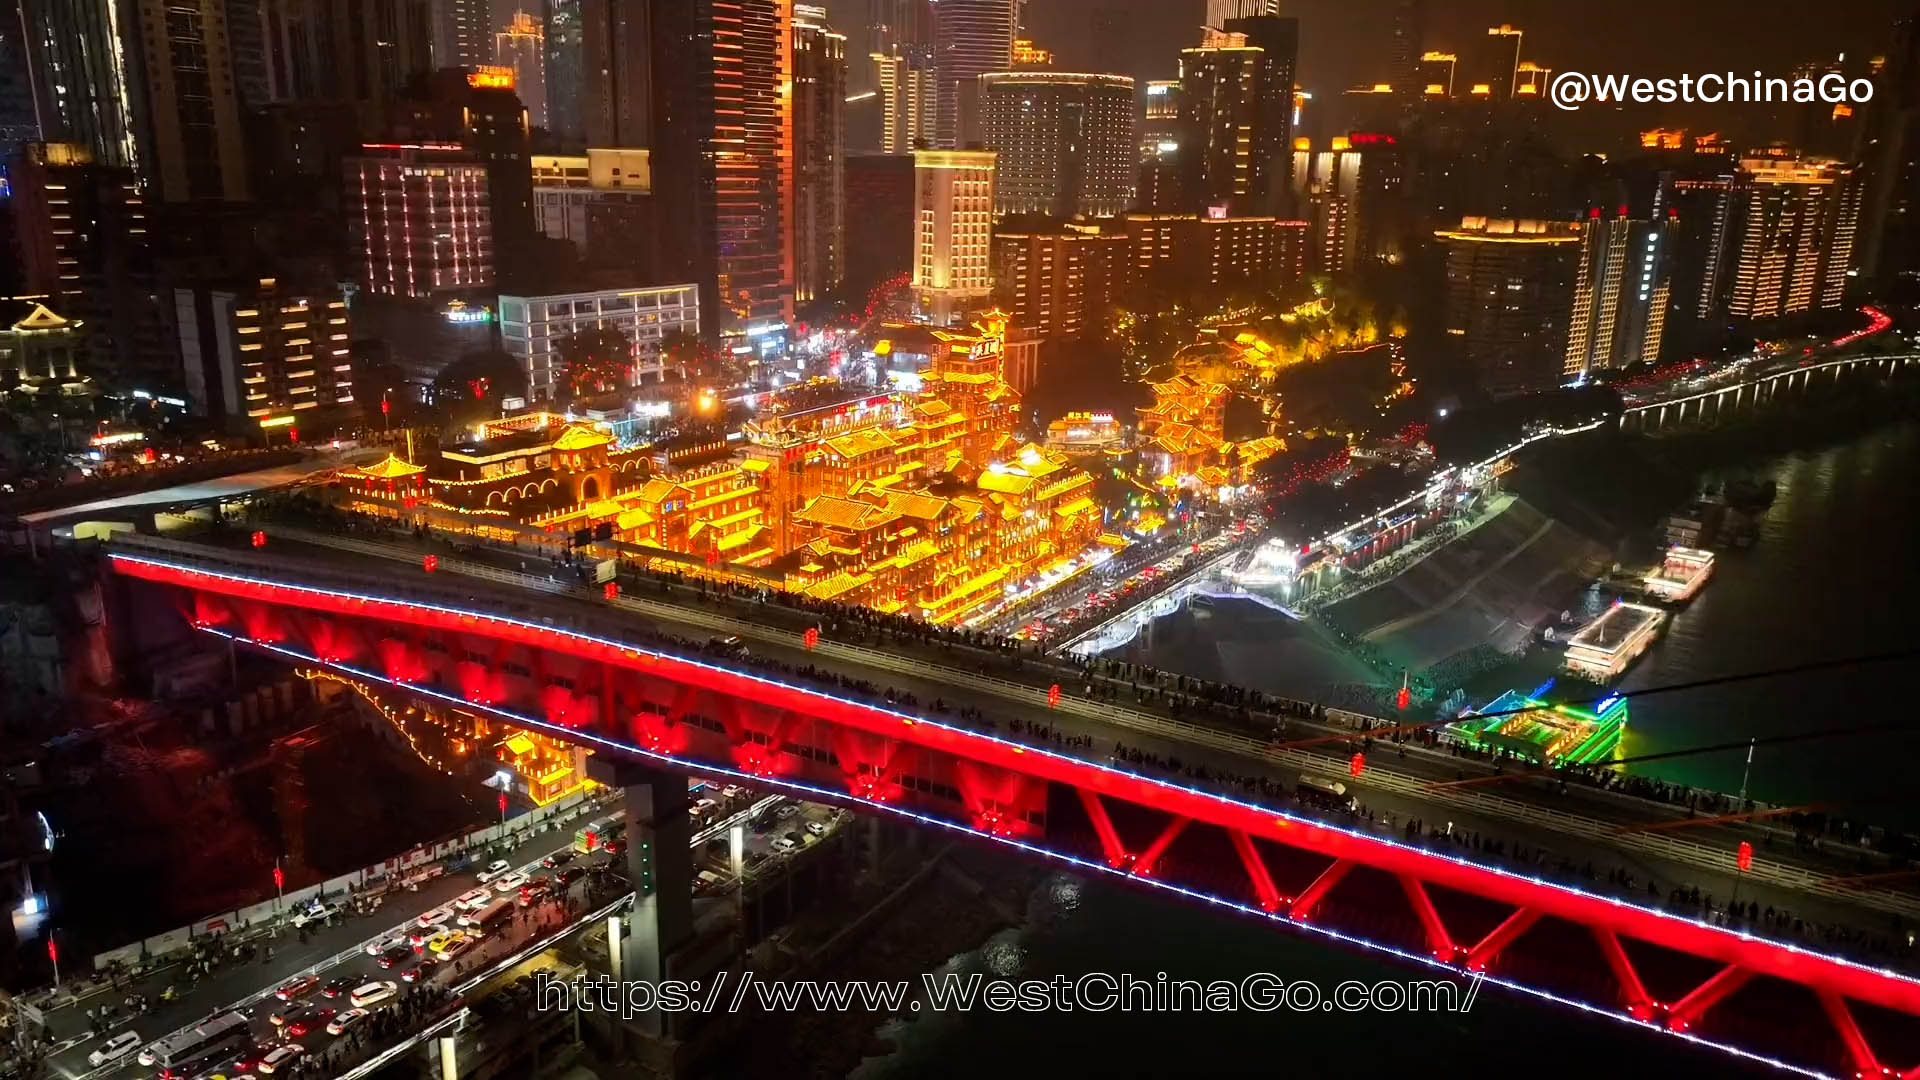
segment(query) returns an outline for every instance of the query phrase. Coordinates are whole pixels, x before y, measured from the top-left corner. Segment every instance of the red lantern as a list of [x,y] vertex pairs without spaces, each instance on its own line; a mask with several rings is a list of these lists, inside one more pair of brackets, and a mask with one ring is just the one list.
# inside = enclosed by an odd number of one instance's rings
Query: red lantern
[[1399,710],[1404,711],[1409,708],[1411,699],[1409,687],[1403,686],[1397,693],[1396,703]]
[[273,868],[272,875],[276,890],[284,890],[285,875],[281,867],[277,865]]
[[426,572],[431,573],[437,571],[438,562],[438,558],[436,554],[430,554],[423,557],[423,567]]
[[297,445],[300,440],[299,432],[297,428],[290,428],[289,431],[290,443]]
[[1753,849],[1751,843],[1743,841],[1739,844],[1737,852],[1737,868],[1743,873],[1751,870],[1753,859]]
[[1047,700],[1050,707],[1058,708],[1061,698],[1061,688],[1057,683],[1049,687]]
[[267,544],[267,534],[263,531],[257,531],[252,534],[251,541],[251,545],[255,548],[264,548]]
[[51,963],[57,966],[58,962],[58,951],[57,946],[51,934],[47,941],[47,951]]
[[819,631],[817,627],[810,627],[803,633],[803,642],[805,647],[809,650],[816,648],[819,642]]
[[620,588],[617,582],[609,582],[605,583],[604,592],[605,599],[612,601],[618,598],[620,592]]
[[503,791],[498,797],[498,804],[500,813],[504,817],[507,811],[508,803],[508,797]]
[[1364,753],[1356,752],[1353,756],[1350,762],[1350,771],[1352,776],[1357,779],[1362,775],[1365,769],[1365,760]]

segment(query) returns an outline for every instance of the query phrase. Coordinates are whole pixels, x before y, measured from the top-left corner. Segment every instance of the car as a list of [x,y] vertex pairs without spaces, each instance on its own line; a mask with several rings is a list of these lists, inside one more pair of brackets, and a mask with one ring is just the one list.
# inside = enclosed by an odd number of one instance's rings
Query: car
[[416,921],[416,926],[423,928],[451,921],[456,914],[451,905],[443,905],[427,912],[418,917]]
[[774,839],[771,843],[771,847],[777,852],[784,854],[790,853],[798,849],[800,845],[786,836],[782,836]]
[[330,999],[337,998],[351,989],[355,984],[355,980],[348,977],[339,977],[328,982],[322,989],[323,996]]
[[338,1036],[343,1034],[370,1014],[367,1010],[359,1008],[351,1008],[339,1013],[330,1020],[325,1029],[329,1035]]
[[713,811],[718,805],[717,801],[712,798],[701,798],[694,803],[692,809],[694,813],[703,816]]
[[728,785],[722,788],[721,794],[724,799],[731,800],[737,799],[746,793],[746,789],[740,785]]
[[383,969],[390,969],[410,959],[415,953],[414,947],[403,939],[401,944],[382,953],[376,960],[376,964]]
[[798,812],[799,808],[796,804],[790,802],[780,805],[775,812],[775,816],[780,819],[786,819]]
[[426,946],[433,938],[451,931],[453,915],[449,912],[447,919],[435,923],[415,930],[408,935],[408,940],[415,953],[423,951]]
[[828,827],[824,822],[816,821],[809,821],[806,825],[806,831],[815,836],[823,836],[828,832]]
[[462,932],[457,930],[445,930],[427,941],[423,950],[429,954],[439,954],[453,938],[460,936]]
[[527,883],[528,877],[525,873],[515,872],[497,879],[491,884],[497,895],[504,896],[514,893]]
[[623,854],[627,848],[624,840],[614,840],[608,842],[603,846],[603,850],[609,858],[614,858]]
[[366,946],[366,954],[370,957],[377,957],[397,947],[404,947],[408,945],[407,934],[403,932],[390,935],[371,942]]
[[260,1063],[276,1046],[272,1043],[257,1043],[237,1055],[230,1063],[232,1069],[238,1073],[255,1072]]
[[384,1002],[394,997],[398,992],[398,986],[392,981],[378,980],[364,984],[353,991],[350,1000],[353,1007],[359,1009]]
[[343,911],[338,905],[321,901],[316,901],[295,913],[291,920],[292,927],[299,928],[315,923],[323,923],[330,918],[340,915]]
[[419,981],[428,971],[426,964],[415,964],[399,972],[399,978],[403,981],[410,984]]
[[480,884],[488,884],[493,880],[510,872],[512,868],[507,860],[502,859],[493,861],[476,876]]
[[542,861],[542,866],[549,869],[555,869],[566,866],[575,858],[575,852],[562,850],[549,855]]
[[711,650],[726,656],[737,656],[745,652],[746,648],[744,640],[737,635],[711,637],[708,644]]
[[336,1015],[337,1010],[329,1007],[316,1007],[304,1010],[302,1014],[292,1018],[282,1027],[287,1037],[298,1038],[320,1030]]
[[286,1069],[297,1059],[305,1053],[305,1048],[299,1043],[286,1043],[275,1048],[262,1058],[257,1068],[261,1074],[272,1075],[281,1070]]
[[140,1046],[141,1038],[135,1031],[127,1030],[113,1036],[98,1048],[88,1054],[87,1060],[92,1067],[97,1068],[112,1062],[116,1062],[134,1052]]
[[569,887],[585,875],[586,871],[582,868],[575,866],[562,871],[556,878],[558,886],[563,889]]
[[492,890],[488,888],[479,888],[471,891],[463,895],[456,900],[454,906],[460,911],[469,911],[484,907],[493,901],[494,897]]
[[299,999],[319,987],[320,981],[317,975],[307,975],[293,979],[276,990],[274,996],[282,1002],[289,1002]]
[[544,878],[533,880],[521,888],[518,900],[519,905],[523,907],[530,906],[550,896],[552,891],[552,883]]
[[456,940],[449,942],[438,955],[438,963],[450,963],[477,946],[479,940],[475,937],[466,935],[459,935]]

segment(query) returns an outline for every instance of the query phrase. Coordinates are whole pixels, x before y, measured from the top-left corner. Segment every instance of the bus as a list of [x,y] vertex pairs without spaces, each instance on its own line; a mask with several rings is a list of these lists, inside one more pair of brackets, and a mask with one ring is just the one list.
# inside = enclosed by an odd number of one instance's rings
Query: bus
[[618,813],[589,822],[575,832],[574,849],[576,853],[587,854],[600,850],[609,842],[619,839],[624,835],[625,825],[624,817]]
[[511,921],[517,909],[517,905],[514,897],[509,896],[497,900],[476,911],[469,912],[459,917],[459,922],[464,926],[481,933],[490,933]]
[[142,1066],[171,1066],[225,1049],[238,1047],[250,1041],[251,1035],[248,1019],[238,1011],[207,1020],[154,1043],[139,1054],[137,1059]]

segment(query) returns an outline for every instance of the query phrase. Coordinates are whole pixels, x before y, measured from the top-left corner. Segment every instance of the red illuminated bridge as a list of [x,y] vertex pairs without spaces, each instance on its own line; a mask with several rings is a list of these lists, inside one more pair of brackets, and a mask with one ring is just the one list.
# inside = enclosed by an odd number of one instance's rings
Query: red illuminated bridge
[[663,865],[647,867],[660,886],[637,905],[653,966],[663,971],[685,923],[674,909],[688,897],[671,835],[685,827],[685,784],[649,781],[664,772],[726,777],[970,836],[1231,911],[1242,917],[1392,954],[1417,965],[1479,974],[1508,989],[1809,1075],[1920,1076],[1920,980],[1403,844],[938,721],[636,644],[470,609],[450,589],[443,604],[432,589],[383,594],[371,578],[334,586],[305,571],[259,569],[242,561],[128,552],[112,553],[112,568],[135,594],[128,611],[176,610],[189,626],[298,663],[322,665],[589,745],[599,759],[629,763],[642,796],[628,799],[638,835],[656,835]]

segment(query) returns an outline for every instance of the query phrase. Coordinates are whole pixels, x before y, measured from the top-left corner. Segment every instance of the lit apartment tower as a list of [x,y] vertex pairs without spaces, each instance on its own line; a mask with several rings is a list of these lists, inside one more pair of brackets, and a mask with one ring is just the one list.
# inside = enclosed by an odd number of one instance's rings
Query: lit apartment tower
[[1475,370],[1483,389],[1498,398],[1558,386],[1564,366],[1566,327],[1575,264],[1581,241],[1577,224],[1473,217],[1464,219],[1458,229],[1435,232],[1445,251],[1444,327],[1450,343]]
[[696,282],[713,293],[701,295],[701,317],[708,334],[765,332],[791,322],[793,297],[794,191],[791,0],[683,0],[651,8],[651,161],[666,280]]
[[1286,209],[1288,173],[1292,145],[1291,102],[1295,84],[1299,35],[1298,20],[1266,13],[1227,20],[1225,31],[1244,35],[1247,44],[1263,50],[1253,93],[1260,103],[1252,133],[1251,155],[1255,162],[1254,183],[1242,212],[1277,215]]
[[1434,51],[1428,51],[1421,54],[1415,76],[1423,100],[1450,100],[1455,92],[1458,60],[1456,54]]
[[1363,153],[1345,137],[1336,137],[1323,150],[1313,151],[1310,140],[1296,139],[1292,169],[1295,209],[1310,222],[1308,265],[1312,272],[1343,274],[1353,270],[1358,260],[1360,193]]
[[396,142],[460,144],[470,156],[484,163],[488,172],[486,191],[489,202],[490,254],[502,285],[511,288],[525,284],[517,278],[528,271],[534,223],[531,166],[531,130],[527,112],[517,95],[512,70],[485,65],[471,70],[443,69],[417,84],[427,95],[394,104]]
[[982,132],[986,148],[996,152],[996,212],[1000,214],[1039,214],[1062,218],[1114,216],[1128,209],[1134,194],[1134,164],[1138,153],[1134,125],[1134,80],[1128,76],[1025,70],[984,74],[980,78]]
[[1181,83],[1170,80],[1158,80],[1147,83],[1139,135],[1139,154],[1135,182],[1134,208],[1152,213],[1172,213],[1186,206],[1181,184],[1180,143],[1181,132],[1180,115]]
[[548,130],[553,137],[568,147],[584,147],[586,138],[587,74],[585,66],[583,9],[588,0],[541,0],[547,91]]
[[876,92],[881,101],[883,121],[881,148],[886,153],[907,154],[918,148],[931,148],[936,135],[936,84],[930,60],[918,54],[903,55],[875,53],[869,57],[874,73]]
[[1010,65],[1016,69],[1052,67],[1054,61],[1054,55],[1052,51],[1038,46],[1033,40],[1017,37],[1012,44]]
[[1485,38],[1479,42],[1467,78],[1469,95],[1479,93],[1478,87],[1485,86],[1492,99],[1502,101],[1513,97],[1517,80],[1524,31],[1509,25],[1488,28]]
[[130,58],[122,52],[115,0],[21,0],[20,25],[33,31],[24,44],[35,110],[44,140],[84,145],[90,152],[92,162],[104,167],[139,168],[133,81],[137,73],[129,70]]
[[549,238],[569,240],[580,252],[590,268],[620,268],[641,281],[651,278],[654,237],[652,187],[649,151],[642,149],[591,149],[579,156],[534,155],[532,159],[533,200],[535,231]]
[[[1182,50],[1180,155],[1185,199],[1195,209],[1229,204],[1236,215],[1268,213],[1278,197],[1285,194],[1287,159],[1284,152],[1277,159],[1267,151],[1273,132],[1290,130],[1292,90],[1269,94],[1274,82],[1267,50],[1252,44],[1246,34],[1208,30],[1201,46]],[[1255,20],[1235,20],[1237,25]]]
[[132,10],[133,24],[125,25],[128,62],[136,73],[141,172],[161,202],[178,202],[209,199],[236,201],[247,198],[247,176],[239,110],[230,60],[224,0],[139,0]]
[[1726,316],[1728,277],[1725,271],[1731,256],[1730,216],[1734,203],[1729,197],[1737,178],[1731,168],[1725,173],[1674,178],[1670,185],[1670,207],[1677,216],[1677,232],[1672,238],[1672,329],[1684,334],[1698,326],[1722,325]]
[[827,27],[825,9],[809,5],[795,5],[793,29],[793,134],[795,185],[794,244],[794,300],[808,302],[837,288],[844,275],[845,241],[845,186],[843,157],[847,68],[845,36]]
[[1853,254],[1862,191],[1856,167],[1835,160],[1785,156],[1744,159],[1729,196],[1729,256],[1728,316],[1737,319],[1768,319],[1840,307]]
[[1583,224],[1567,328],[1567,346],[1562,374],[1564,381],[1584,381],[1596,372],[1659,357],[1669,300],[1673,219],[1657,206],[1652,220],[1631,218],[1623,207],[1611,218],[1595,207]]
[[494,64],[513,72],[515,89],[533,125],[544,129],[549,126],[549,96],[545,32],[542,23],[525,11],[516,11],[506,29],[494,35]]
[[1513,93],[1515,100],[1541,100],[1545,98],[1551,73],[1549,69],[1530,61],[1521,61],[1516,68]]
[[[857,26],[857,30],[850,31],[849,56],[909,56],[930,62],[933,18],[929,0],[865,0],[866,18],[862,26],[857,19],[840,19],[842,23]],[[850,89],[856,92],[878,89],[878,68],[866,70],[864,75],[850,79]]]
[[438,68],[470,67],[491,63],[494,57],[491,0],[431,0],[432,14],[432,43],[434,66]]
[[353,404],[349,316],[340,287],[292,288],[272,278],[263,278],[236,288],[176,288],[173,296],[188,397],[194,414],[224,419],[230,428],[266,431],[268,439],[298,426],[310,411]]
[[996,175],[996,155],[990,151],[915,151],[915,200],[913,286],[920,313],[934,323],[952,325],[990,296],[992,283],[990,238]]
[[345,162],[349,249],[357,281],[370,294],[418,299],[488,287],[494,283],[494,262],[486,164],[455,144],[370,144]]
[[1031,331],[1043,340],[1091,337],[1103,335],[1106,313],[1131,277],[1132,241],[1123,231],[1105,231],[1099,226],[1068,226],[1056,231],[1025,233],[996,233],[992,238],[995,304],[1012,316],[1013,324]]
[[[664,106],[654,100],[652,89],[658,66],[662,80],[672,75],[687,83],[677,108],[687,115],[680,117],[692,131],[692,113],[705,98],[695,93],[694,69],[705,67],[688,54],[702,31],[706,3],[700,0],[654,9],[651,0],[572,0],[580,21],[583,128],[587,146],[618,148],[652,147],[654,109]],[[699,155],[697,148],[690,148],[689,160]],[[667,51],[656,50],[655,41],[661,42]],[[655,13],[667,17],[656,21]]]
[[1009,69],[1017,21],[1017,0],[942,0],[934,5],[933,36],[933,58],[937,87],[935,146],[947,149],[965,149],[980,139],[977,129],[978,75]]
[[1425,84],[1419,70],[1423,59],[1424,25],[1424,0],[1397,0],[1394,10],[1391,52],[1391,84],[1398,97],[1404,102],[1415,102],[1423,96]]
[[1279,0],[1206,0],[1206,26],[1222,27],[1227,19],[1252,16],[1278,14],[1280,7]]

